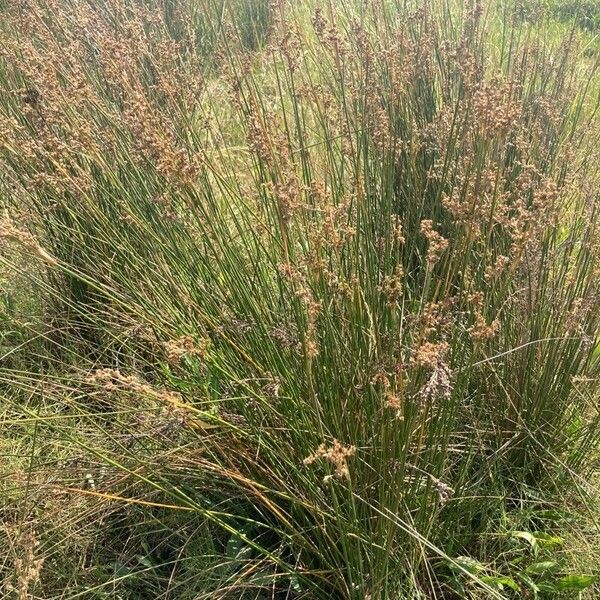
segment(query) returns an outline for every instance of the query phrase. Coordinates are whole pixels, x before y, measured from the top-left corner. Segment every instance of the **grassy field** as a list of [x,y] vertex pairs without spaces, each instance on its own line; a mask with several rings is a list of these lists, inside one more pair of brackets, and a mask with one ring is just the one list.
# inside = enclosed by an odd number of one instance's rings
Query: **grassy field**
[[273,0],[0,0],[0,598],[153,600],[250,599],[382,600],[589,599],[600,596],[600,469],[600,4],[586,0]]

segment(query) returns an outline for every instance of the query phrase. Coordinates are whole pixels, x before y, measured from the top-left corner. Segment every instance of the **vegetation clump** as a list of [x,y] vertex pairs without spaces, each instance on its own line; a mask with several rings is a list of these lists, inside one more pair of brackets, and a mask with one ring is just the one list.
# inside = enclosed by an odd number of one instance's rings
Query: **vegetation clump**
[[8,308],[0,323],[0,342],[8,362],[0,367],[4,453],[12,457],[0,483],[0,516],[6,535],[0,585],[17,598],[303,598],[386,599],[574,597],[594,590],[593,564],[572,562],[567,548],[592,500],[600,429],[598,406],[600,291],[598,60],[588,55],[589,39],[575,25],[562,37],[524,18],[517,4],[500,2],[292,2],[253,0],[30,0],[0,5],[0,195],[6,214],[0,226],[1,265],[28,278],[37,302],[25,315]]

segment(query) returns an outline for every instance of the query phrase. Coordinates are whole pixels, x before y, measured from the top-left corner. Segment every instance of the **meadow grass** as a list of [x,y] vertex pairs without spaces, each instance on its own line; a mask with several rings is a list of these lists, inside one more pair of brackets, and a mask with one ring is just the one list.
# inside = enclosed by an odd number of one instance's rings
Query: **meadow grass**
[[6,549],[2,557],[3,592],[18,598],[337,598],[358,599],[593,597],[597,563],[569,559],[573,545],[593,547],[597,532],[593,482],[598,464],[599,283],[598,158],[599,57],[594,36],[573,17],[557,25],[550,9],[524,13],[514,2],[265,2],[257,0],[35,0],[0,4],[0,183],[5,212],[0,228],[3,269],[19,274],[24,305],[6,295],[2,327],[2,453],[8,458],[0,495]]

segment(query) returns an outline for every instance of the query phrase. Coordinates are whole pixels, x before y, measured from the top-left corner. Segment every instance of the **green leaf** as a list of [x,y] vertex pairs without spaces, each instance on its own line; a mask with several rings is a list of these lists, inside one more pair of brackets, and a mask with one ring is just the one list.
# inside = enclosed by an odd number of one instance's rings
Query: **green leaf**
[[505,586],[510,588],[518,592],[520,591],[520,588],[516,581],[510,577],[504,576],[483,576],[480,581],[492,586],[496,586],[500,590],[504,589]]
[[[115,577],[123,577],[131,573],[131,569],[126,565],[116,560],[113,566],[113,573]],[[102,569],[93,568],[92,572],[97,573],[101,573]]]
[[573,515],[565,511],[551,510],[543,510],[535,513],[535,516],[541,519],[555,521],[571,521],[575,518]]
[[527,574],[523,573],[520,573],[516,576],[531,589],[536,597],[537,597],[537,593],[541,590],[538,586]]
[[293,590],[298,594],[302,593],[303,590],[299,579],[297,575],[294,575],[290,577],[290,585]]
[[252,547],[242,538],[250,535],[251,527],[248,523],[239,528],[238,534],[235,534],[230,537],[227,543],[226,550],[226,556],[234,561],[239,561],[246,560],[252,554]]
[[527,542],[531,547],[534,552],[537,552],[538,548],[538,541],[536,537],[532,533],[525,531],[512,531],[510,533],[511,537],[521,539]]
[[458,597],[463,598],[466,594],[464,585],[463,584],[458,577],[453,577],[447,581],[447,585],[454,593],[458,595]]
[[150,559],[146,556],[138,555],[136,557],[139,563],[144,566],[150,568],[154,569],[154,566]]
[[541,562],[537,562],[530,565],[524,570],[530,574],[540,574],[554,569],[558,567],[558,564],[554,561],[543,561]]
[[591,586],[597,581],[598,577],[591,575],[585,575],[572,574],[563,577],[556,582],[556,588],[561,591],[581,591]]
[[550,548],[562,545],[563,543],[563,539],[559,537],[549,534],[545,532],[534,532],[535,539],[536,539],[539,545],[545,548]]
[[232,535],[229,539],[226,546],[226,556],[231,559],[236,559],[242,554],[245,547],[247,547],[240,537],[236,535]]
[[459,570],[466,571],[472,575],[476,575],[480,573],[485,570],[485,566],[477,560],[467,556],[460,556],[456,557],[450,565],[454,570]]
[[555,594],[550,598],[554,598],[559,591],[554,583],[545,581],[541,581],[543,582],[538,582],[538,586],[540,591],[549,594]]

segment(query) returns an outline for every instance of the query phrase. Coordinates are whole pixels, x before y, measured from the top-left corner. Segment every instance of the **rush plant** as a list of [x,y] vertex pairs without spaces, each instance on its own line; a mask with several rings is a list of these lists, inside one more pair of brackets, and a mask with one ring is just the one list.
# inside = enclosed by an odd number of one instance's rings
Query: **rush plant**
[[[41,297],[52,306],[61,334],[47,336],[52,356],[30,372],[5,369],[11,417],[32,419],[66,448],[104,466],[108,474],[83,483],[55,482],[62,491],[140,507],[140,519],[161,524],[140,564],[156,579],[124,590],[129,597],[185,597],[191,581],[204,583],[198,597],[333,598],[383,600],[395,598],[508,597],[526,588],[504,573],[503,544],[485,541],[500,534],[505,517],[534,502],[540,511],[585,486],[598,444],[597,380],[599,372],[598,63],[580,57],[577,30],[558,44],[501,2],[329,2],[220,3],[204,2],[33,0],[3,7],[0,73],[0,155],[6,212],[0,239],[42,265],[34,274]],[[207,26],[218,42],[208,59],[188,18],[192,11],[214,18]],[[94,587],[127,585],[135,576],[130,564]],[[197,524],[183,541],[168,531]],[[251,25],[241,28],[237,15],[251,13]],[[210,569],[194,553],[211,553]],[[18,405],[23,392],[37,401]]]

